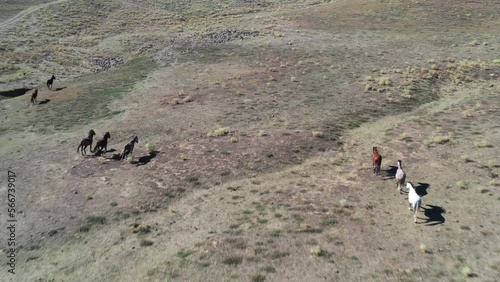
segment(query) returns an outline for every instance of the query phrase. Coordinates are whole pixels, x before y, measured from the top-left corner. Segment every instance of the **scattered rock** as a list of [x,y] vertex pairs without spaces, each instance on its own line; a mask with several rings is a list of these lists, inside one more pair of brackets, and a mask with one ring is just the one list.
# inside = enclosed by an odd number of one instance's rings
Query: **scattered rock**
[[259,32],[255,31],[240,31],[233,29],[228,29],[224,30],[220,30],[212,33],[208,33],[202,37],[210,44],[220,44],[225,43],[239,39],[243,40],[247,37],[253,37],[259,34]]
[[103,72],[101,71],[106,71],[113,67],[123,64],[123,59],[119,58],[101,58],[93,60],[98,67],[93,71],[96,73]]

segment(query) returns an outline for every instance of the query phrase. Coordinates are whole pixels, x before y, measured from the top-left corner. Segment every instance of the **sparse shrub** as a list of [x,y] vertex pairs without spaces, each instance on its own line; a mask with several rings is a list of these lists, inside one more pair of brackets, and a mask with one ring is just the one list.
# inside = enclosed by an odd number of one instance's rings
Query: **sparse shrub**
[[174,98],[173,100],[172,98],[171,104],[174,105],[181,104],[181,100],[178,98]]
[[152,155],[156,153],[156,151],[154,145],[153,145],[148,142],[148,143],[145,144],[145,146],[151,156]]
[[273,230],[268,234],[272,237],[279,237],[281,234],[281,230],[277,229],[275,229]]
[[474,146],[478,147],[479,148],[485,148],[494,147],[488,142],[490,141],[484,140],[480,141],[474,142]]
[[313,131],[312,133],[314,137],[320,138],[324,137],[324,133],[320,131]]
[[90,229],[91,228],[90,225],[84,225],[86,226],[82,226],[79,228],[79,232],[88,232]]
[[449,143],[454,144],[455,142],[455,140],[453,138],[452,132],[445,136],[439,136],[435,137],[432,139],[428,140],[425,142],[426,146],[430,147],[431,146],[434,144],[438,144],[441,145]]
[[153,242],[149,240],[143,240],[140,242],[140,246],[143,247],[149,246],[153,245]]
[[186,103],[191,102],[193,101],[192,97],[188,95],[187,97],[186,95],[186,97],[182,99],[182,103]]
[[51,230],[48,232],[48,236],[51,237],[57,234],[58,230]]
[[464,276],[467,277],[473,277],[474,275],[474,274],[471,268],[467,266],[465,267],[463,267],[461,271]]
[[141,226],[137,231],[137,233],[142,234],[146,234],[151,232],[151,227],[149,226]]
[[468,188],[468,184],[462,180],[458,180],[460,181],[457,181],[456,186],[457,184],[457,187],[463,190],[469,189]]
[[272,266],[265,266],[267,267],[263,267],[262,270],[268,273],[275,273],[276,271],[276,269]]
[[257,133],[257,136],[261,137],[266,136],[268,136],[267,132],[263,130],[259,130]]
[[134,159],[134,157],[132,154],[130,155],[126,158],[126,160],[128,163],[133,163]]
[[271,258],[276,259],[284,257],[289,255],[289,253],[287,252],[282,252],[275,250],[277,251],[275,251],[271,254]]
[[254,282],[261,282],[265,281],[266,277],[264,275],[258,274],[253,276],[252,275],[251,281]]
[[93,224],[98,224],[96,223],[103,224],[105,223],[105,217],[103,216],[88,216],[86,219],[88,223],[92,225]]
[[380,77],[378,78],[377,79],[377,84],[380,85],[390,86],[392,83],[389,77]]
[[242,263],[243,259],[242,257],[236,256],[232,256],[230,257],[226,257],[223,261],[224,264],[231,265],[237,265]]
[[488,166],[491,168],[495,168],[496,167],[496,163],[495,160],[488,160]]
[[177,254],[177,256],[184,259],[185,258],[192,255],[193,253],[193,251],[191,250],[187,250],[181,249]]
[[212,137],[214,137],[226,135],[230,132],[230,128],[228,127],[221,127],[217,129],[215,129],[213,130],[208,133],[207,136]]
[[113,201],[109,204],[113,207],[114,207],[118,205],[119,204],[115,201]]

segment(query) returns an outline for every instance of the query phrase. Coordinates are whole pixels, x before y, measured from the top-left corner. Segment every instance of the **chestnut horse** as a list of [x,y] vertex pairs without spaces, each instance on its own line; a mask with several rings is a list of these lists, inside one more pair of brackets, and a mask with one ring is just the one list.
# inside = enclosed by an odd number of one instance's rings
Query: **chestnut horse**
[[377,147],[373,147],[372,158],[374,174],[379,175],[382,161],[382,157],[379,153]]
[[121,160],[125,159],[128,155],[132,153],[134,148],[135,143],[138,143],[138,137],[136,136],[135,135],[134,139],[125,146],[123,151],[122,153]]
[[36,100],[38,94],[38,90],[39,89],[35,88],[31,96],[31,104],[33,104],[37,101]]
[[79,152],[81,147],[81,154],[83,155],[85,154],[86,156],[86,149],[89,145],[91,150],[92,146],[93,140],[93,136],[97,134],[92,130],[90,130],[87,138],[82,139],[81,143],[80,144],[77,149],[77,152]]
[[95,145],[94,150],[91,150],[92,153],[99,152],[103,151],[103,154],[107,152],[107,147],[108,139],[112,138],[111,137],[109,132],[106,132],[103,138],[98,140]]

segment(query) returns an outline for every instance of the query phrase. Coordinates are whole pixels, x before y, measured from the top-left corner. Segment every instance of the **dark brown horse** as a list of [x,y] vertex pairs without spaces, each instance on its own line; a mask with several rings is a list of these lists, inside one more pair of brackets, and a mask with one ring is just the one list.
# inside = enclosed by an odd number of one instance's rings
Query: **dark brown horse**
[[109,132],[106,132],[102,139],[99,139],[96,143],[94,150],[91,150],[92,153],[99,152],[100,154],[101,150],[103,154],[107,152],[107,147],[108,139],[112,138],[111,137]]
[[121,160],[125,159],[129,154],[132,154],[134,147],[135,143],[138,143],[138,137],[136,136],[135,135],[134,139],[125,146],[123,151],[122,153]]
[[38,94],[38,90],[39,89],[35,88],[32,93],[31,98],[31,104],[33,104],[37,101],[36,100]]
[[56,78],[53,74],[52,76],[47,82],[47,86],[51,91],[53,83],[53,82]]
[[92,146],[93,140],[93,136],[97,134],[92,130],[90,130],[87,138],[82,139],[81,143],[80,144],[77,149],[77,152],[79,152],[81,147],[81,154],[83,155],[85,154],[86,156],[86,149],[89,145],[91,150]]
[[379,153],[377,147],[373,147],[372,158],[374,174],[379,175],[382,161],[382,157]]

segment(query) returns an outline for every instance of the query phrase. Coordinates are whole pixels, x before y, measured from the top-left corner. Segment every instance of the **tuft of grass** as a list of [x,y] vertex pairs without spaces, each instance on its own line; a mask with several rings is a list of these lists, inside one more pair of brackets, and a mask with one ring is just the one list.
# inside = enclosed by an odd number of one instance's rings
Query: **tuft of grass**
[[153,245],[153,242],[149,240],[143,240],[140,242],[140,246],[143,247],[149,246]]
[[272,237],[279,237],[281,234],[281,230],[277,229],[275,229],[273,230],[268,234]]
[[193,101],[192,97],[188,95],[187,97],[186,95],[186,97],[182,99],[182,103],[186,103],[191,102]]
[[323,218],[322,225],[324,226],[328,226],[335,225],[337,222],[336,218],[332,216],[328,216],[328,217]]
[[151,155],[156,153],[156,151],[154,145],[150,144],[151,143],[146,143],[145,146],[148,151],[149,154]]
[[105,218],[104,216],[89,216],[86,218],[87,222],[91,225],[96,224],[104,224],[106,219]]
[[193,253],[193,251],[191,250],[187,250],[181,249],[177,254],[177,256],[183,259],[188,257],[192,255]]
[[253,276],[252,275],[251,280],[253,282],[261,282],[265,281],[266,277],[264,275],[258,274]]
[[187,179],[187,181],[193,185],[193,186],[197,186],[201,185],[201,182],[200,182],[198,177],[194,175],[193,176],[189,176]]
[[277,251],[275,251],[271,254],[271,258],[274,259],[278,259],[283,257],[291,255],[287,252],[282,252],[275,250]]
[[58,230],[51,230],[48,232],[48,236],[51,237],[57,234],[58,232]]
[[127,162],[129,163],[133,163],[134,159],[134,156],[133,155],[129,155],[126,159]]
[[380,77],[376,79],[377,84],[380,85],[390,86],[392,83],[389,77]]
[[151,227],[149,226],[143,226],[139,227],[139,228],[137,232],[139,233],[137,234],[146,234],[151,232]]
[[468,189],[468,184],[462,180],[460,180],[456,182],[456,186],[461,189],[464,190]]
[[462,268],[461,273],[466,277],[471,277],[475,276],[471,268],[467,266],[466,266]]
[[211,131],[207,134],[207,136],[212,137],[214,137],[226,135],[230,132],[230,128],[228,127],[221,127],[216,129],[215,129]]
[[272,266],[266,266],[262,268],[262,270],[268,273],[275,273],[276,271],[276,269]]
[[115,201],[113,201],[109,204],[113,207],[114,207],[118,205],[119,204]]
[[312,134],[313,136],[318,138],[322,138],[324,137],[324,133],[320,131],[313,131]]
[[469,231],[471,230],[469,226],[460,226],[460,229],[464,230]]
[[485,140],[480,140],[482,141],[478,141],[474,142],[474,146],[478,148],[489,148],[494,146],[490,144],[489,141]]
[[456,142],[453,137],[452,133],[447,134],[449,135],[443,136],[438,136],[426,141],[425,144],[428,148],[429,147],[435,144],[443,145],[448,143],[452,144],[456,143]]
[[223,261],[224,264],[231,265],[237,265],[242,263],[243,259],[243,257],[237,256],[229,256],[231,257],[226,257]]
[[85,226],[81,226],[79,229],[79,232],[86,232],[90,231],[91,226],[89,225],[83,225]]

